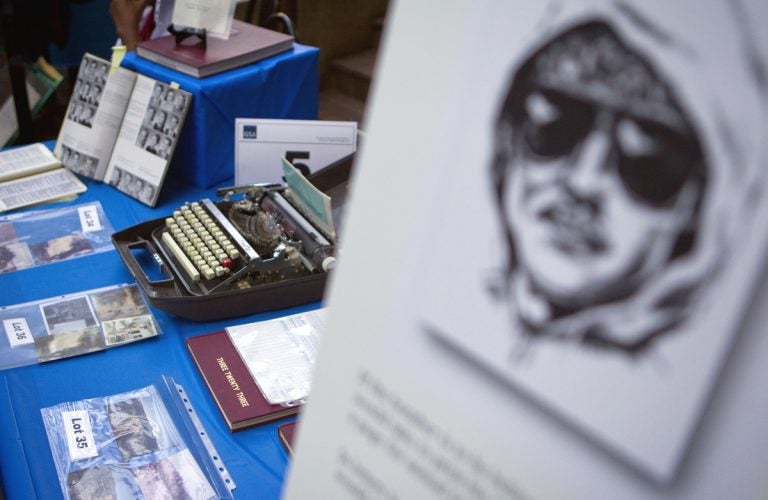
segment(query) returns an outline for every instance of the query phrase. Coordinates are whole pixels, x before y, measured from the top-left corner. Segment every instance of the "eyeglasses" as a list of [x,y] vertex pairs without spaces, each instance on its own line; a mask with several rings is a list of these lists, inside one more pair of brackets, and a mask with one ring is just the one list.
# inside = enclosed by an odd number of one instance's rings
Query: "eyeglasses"
[[625,189],[636,198],[650,206],[663,207],[673,202],[684,186],[694,179],[703,180],[703,158],[699,144],[692,130],[683,133],[648,119],[635,117],[619,110],[550,90],[535,90],[529,92],[517,102],[514,119],[514,133],[519,135],[526,155],[535,161],[546,162],[570,156],[575,158],[585,140],[595,131],[603,129],[610,135],[611,143],[608,165],[613,166]]

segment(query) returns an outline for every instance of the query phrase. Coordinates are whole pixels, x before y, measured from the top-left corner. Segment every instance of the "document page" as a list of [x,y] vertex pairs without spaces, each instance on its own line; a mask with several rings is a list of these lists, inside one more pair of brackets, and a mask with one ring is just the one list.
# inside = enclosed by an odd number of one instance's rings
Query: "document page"
[[105,176],[105,181],[119,190],[151,206],[155,204],[172,154],[175,148],[192,95],[180,89],[139,74],[135,84]]
[[47,172],[6,182],[0,184],[0,212],[66,198],[86,191],[86,186],[73,174],[65,169],[61,168]]
[[114,73],[109,74],[109,62],[86,53],[82,61],[64,122],[59,134],[54,153],[68,169],[83,176],[99,180],[103,180],[107,165],[136,77],[136,73],[120,67]]
[[40,143],[34,144],[0,152],[0,180],[8,180],[39,172],[53,168],[61,165],[59,161],[54,157],[52,152],[44,145]]

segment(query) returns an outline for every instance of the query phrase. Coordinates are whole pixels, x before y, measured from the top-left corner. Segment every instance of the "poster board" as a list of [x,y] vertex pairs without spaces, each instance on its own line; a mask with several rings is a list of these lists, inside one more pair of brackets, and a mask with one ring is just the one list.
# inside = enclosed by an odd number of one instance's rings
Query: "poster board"
[[[331,287],[327,333],[319,354],[312,394],[302,418],[286,495],[289,500],[311,494],[352,499],[364,493],[381,498],[585,498],[756,498],[765,495],[766,433],[761,423],[768,415],[768,401],[760,388],[767,372],[761,360],[768,352],[764,329],[768,289],[763,286],[767,230],[758,222],[768,215],[768,182],[765,176],[766,89],[758,76],[768,61],[766,37],[755,28],[768,12],[759,2],[709,2],[623,4],[612,2],[547,2],[541,4],[488,2],[470,7],[448,6],[437,17],[426,7],[396,4],[373,97],[369,140],[361,151],[344,238],[345,258]],[[536,201],[520,197],[582,173],[597,175],[580,189],[599,186],[602,200],[586,207],[553,203],[570,197],[560,191]],[[572,155],[600,145],[587,141],[607,123],[613,152],[591,172]],[[675,156],[675,166],[637,176],[638,156],[650,157],[650,145]],[[562,131],[579,131],[554,147],[543,132],[574,108],[581,113]],[[590,209],[607,212],[621,205],[621,217],[598,222],[566,219],[566,213],[589,219]],[[401,221],[395,233],[372,235],[365,227],[392,227],[391,220]],[[412,43],[418,39],[429,59],[414,61]],[[566,156],[574,161],[542,166],[532,162]],[[404,87],[401,79],[419,66],[421,77]],[[529,163],[510,171],[524,151]],[[515,275],[524,266],[529,279],[520,282]],[[399,200],[398,204],[381,204],[386,196]]]

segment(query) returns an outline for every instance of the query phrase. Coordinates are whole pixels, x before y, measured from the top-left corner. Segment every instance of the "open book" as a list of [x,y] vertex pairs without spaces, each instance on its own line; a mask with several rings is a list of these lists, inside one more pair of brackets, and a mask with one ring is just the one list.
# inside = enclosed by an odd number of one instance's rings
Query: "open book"
[[65,167],[83,176],[108,182],[119,190],[150,206],[155,205],[193,95],[174,84],[167,84],[119,67],[110,72],[110,62],[86,53],[81,64],[65,118],[54,151]]
[[37,143],[0,152],[0,212],[2,212],[47,202],[63,200],[87,190],[86,186],[74,174],[63,168],[61,163],[44,144]]

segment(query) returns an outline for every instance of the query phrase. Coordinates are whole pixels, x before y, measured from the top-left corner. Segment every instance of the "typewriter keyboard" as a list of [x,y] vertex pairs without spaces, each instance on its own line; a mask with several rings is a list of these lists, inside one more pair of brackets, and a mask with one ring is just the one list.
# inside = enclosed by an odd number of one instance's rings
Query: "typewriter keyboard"
[[226,277],[237,264],[241,260],[257,256],[250,246],[245,247],[246,257],[243,256],[231,239],[236,239],[241,246],[244,242],[239,240],[237,232],[208,199],[201,202],[187,203],[173,212],[172,216],[165,219],[165,229],[161,237],[165,248],[169,250],[188,276],[195,282]]

